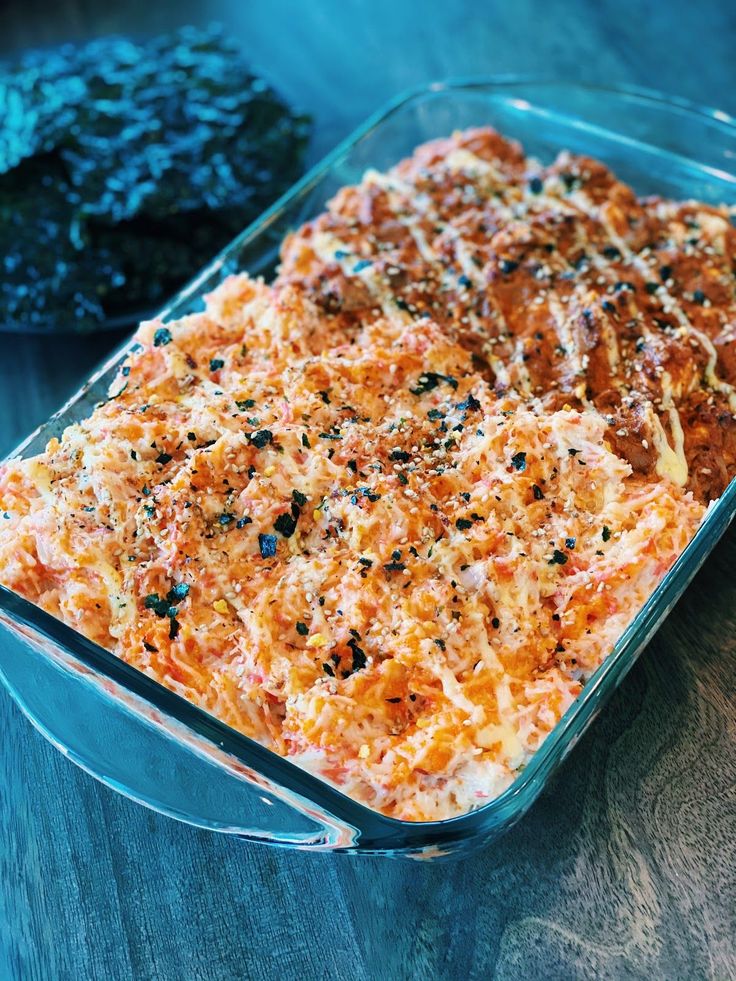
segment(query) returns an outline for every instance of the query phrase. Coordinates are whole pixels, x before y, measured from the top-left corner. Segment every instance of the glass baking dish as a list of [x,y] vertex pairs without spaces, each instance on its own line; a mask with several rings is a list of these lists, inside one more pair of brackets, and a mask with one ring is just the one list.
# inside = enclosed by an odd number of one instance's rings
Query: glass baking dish
[[[490,842],[523,816],[629,669],[731,521],[736,505],[735,481],[708,513],[699,532],[538,752],[503,794],[475,811],[441,822],[411,823],[388,818],[344,796],[336,789],[218,721],[7,589],[0,588],[0,672],[6,686],[31,721],[62,752],[106,784],[140,802],[178,819],[252,840],[300,848],[368,852],[429,858],[463,853]],[[504,77],[433,84],[402,96],[374,115],[219,255],[161,314],[170,320],[198,308],[202,295],[236,269],[268,277],[276,265],[279,245],[286,232],[318,213],[341,185],[358,181],[367,167],[385,168],[410,153],[417,144],[467,126],[489,124],[522,141],[529,153],[548,160],[563,148],[600,157],[639,192],[728,203],[736,202],[736,123],[726,115],[640,90],[616,90],[566,83]],[[21,444],[11,456],[36,454],[69,424],[87,415],[104,394],[129,346],[115,353],[63,408]]]

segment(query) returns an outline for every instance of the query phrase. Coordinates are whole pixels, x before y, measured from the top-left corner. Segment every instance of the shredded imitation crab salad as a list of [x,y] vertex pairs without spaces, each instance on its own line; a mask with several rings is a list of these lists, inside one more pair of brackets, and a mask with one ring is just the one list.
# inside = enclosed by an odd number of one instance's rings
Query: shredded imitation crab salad
[[[0,581],[227,723],[388,815],[416,822],[450,817],[483,804],[507,787],[550,732],[696,530],[706,509],[677,467],[641,468],[611,437],[612,418],[585,394],[585,371],[570,377],[570,398],[511,384],[501,355],[488,356],[446,317],[385,302],[395,276],[386,265],[380,304],[327,309],[323,291],[286,261],[272,287],[238,274],[208,296],[204,311],[173,323],[143,323],[105,402],[32,459],[11,461],[0,468]],[[653,395],[639,422],[662,417],[660,458],[676,440],[672,396]],[[573,348],[579,329],[553,304],[559,329]],[[447,152],[431,164],[448,181]],[[591,289],[572,283],[570,307]],[[501,321],[488,316],[483,322],[489,341]],[[342,254],[334,260],[344,281],[350,276]],[[625,409],[628,381],[614,387]],[[472,181],[454,161],[453,180]],[[710,383],[695,370],[692,391]],[[600,331],[600,344],[611,352],[610,332]],[[495,133],[484,152],[498,152]]]

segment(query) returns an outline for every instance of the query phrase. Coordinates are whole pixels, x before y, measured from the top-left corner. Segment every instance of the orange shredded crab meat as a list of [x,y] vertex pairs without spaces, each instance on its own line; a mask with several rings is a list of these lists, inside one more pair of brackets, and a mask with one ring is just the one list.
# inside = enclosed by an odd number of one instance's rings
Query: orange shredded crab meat
[[[551,731],[697,529],[706,508],[670,470],[643,469],[611,440],[611,419],[585,396],[562,402],[509,382],[501,363],[482,359],[452,319],[367,300],[357,280],[353,311],[331,310],[296,239],[286,243],[282,275],[272,286],[234,275],[207,298],[204,311],[173,323],[143,323],[105,402],[32,459],[9,461],[0,470],[0,581],[235,728],[385,814],[414,822],[451,817],[483,804],[508,786]],[[457,172],[473,161],[419,150],[423,168]],[[500,145],[496,181],[525,164]],[[375,188],[361,198],[363,210],[382,207]],[[674,421],[662,437],[674,444]],[[409,164],[393,172],[408,180]],[[447,250],[460,247],[447,232]]]

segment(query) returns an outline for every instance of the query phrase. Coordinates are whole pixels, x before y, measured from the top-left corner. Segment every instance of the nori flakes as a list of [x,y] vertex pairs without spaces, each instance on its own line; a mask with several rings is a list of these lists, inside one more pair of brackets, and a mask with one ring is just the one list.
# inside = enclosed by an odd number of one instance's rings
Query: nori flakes
[[310,127],[306,117],[293,112],[262,79],[251,73],[238,46],[218,30],[185,29],[141,43],[116,36],[24,55],[19,62],[0,68],[0,259],[0,328],[24,331],[85,330],[151,313],[299,176]]

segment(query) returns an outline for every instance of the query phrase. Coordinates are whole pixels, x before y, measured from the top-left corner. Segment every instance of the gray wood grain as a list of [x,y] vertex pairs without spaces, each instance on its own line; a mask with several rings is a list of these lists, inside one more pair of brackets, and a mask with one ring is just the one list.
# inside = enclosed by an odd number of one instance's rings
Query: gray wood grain
[[[0,694],[0,981],[76,981],[80,979],[195,979],[203,981],[294,979],[581,979],[605,978],[725,981],[736,976],[736,723],[735,718],[736,534],[729,533],[599,720],[527,818],[505,838],[474,859],[441,865],[279,851],[196,830],[153,814],[95,783],[56,752],[25,722],[6,694]],[[476,72],[529,71],[655,86],[736,111],[733,60],[736,8],[728,3],[541,2],[424,4],[384,0],[303,4],[272,0],[106,4],[89,0],[61,0],[53,8],[36,0],[6,0],[0,11],[0,51],[111,30],[149,31],[217,16],[229,24],[280,88],[316,115],[316,156],[392,93],[420,80]],[[119,338],[37,340],[3,337],[0,343],[0,454],[56,407]]]

